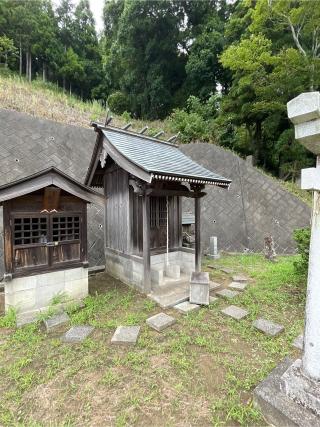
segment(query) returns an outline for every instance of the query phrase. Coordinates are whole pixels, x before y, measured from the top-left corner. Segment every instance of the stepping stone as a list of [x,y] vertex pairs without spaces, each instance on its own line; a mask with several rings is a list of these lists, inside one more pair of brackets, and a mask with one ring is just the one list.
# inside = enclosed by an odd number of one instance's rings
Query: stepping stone
[[236,320],[240,320],[245,317],[249,314],[247,310],[241,308],[233,305],[232,305],[220,311],[224,314],[231,317]]
[[213,296],[209,296],[209,303],[212,304],[219,300],[219,298]]
[[300,350],[303,350],[303,345],[304,335],[302,334],[297,337],[296,338],[293,342],[292,345],[296,348]]
[[214,290],[221,287],[222,285],[222,284],[215,282],[211,281],[209,282],[210,290]]
[[245,276],[241,275],[236,275],[232,277],[232,280],[235,282],[247,282],[248,280],[249,279]]
[[137,341],[139,334],[140,330],[140,326],[118,326],[116,330],[112,338],[111,337],[111,342],[112,344],[123,345],[135,345]]
[[228,268],[220,268],[220,270],[226,274],[232,274],[233,272],[234,271]]
[[275,336],[279,334],[284,331],[284,327],[282,325],[269,321],[265,319],[259,318],[253,322],[253,326],[260,331],[267,335],[271,336]]
[[244,283],[238,282],[231,282],[233,283],[229,284],[228,288],[235,290],[242,291],[246,290],[247,284],[243,282]]
[[184,314],[188,314],[190,312],[195,311],[200,309],[200,305],[190,303],[189,301],[184,301],[186,302],[183,302],[174,306],[175,309]]
[[168,327],[173,325],[176,321],[176,319],[171,316],[170,316],[165,313],[159,313],[147,319],[146,322],[149,326],[159,332],[160,332]]
[[74,326],[65,333],[61,338],[63,342],[70,343],[78,343],[83,341],[93,332],[94,328],[95,327],[89,326]]
[[217,291],[216,294],[217,295],[221,297],[222,297],[226,298],[231,299],[239,295],[240,293],[236,291],[234,291],[227,289],[222,289],[221,291]]
[[69,322],[70,318],[69,317],[66,313],[62,313],[54,316],[48,319],[43,321],[43,323],[47,332],[48,332],[53,329],[68,322]]

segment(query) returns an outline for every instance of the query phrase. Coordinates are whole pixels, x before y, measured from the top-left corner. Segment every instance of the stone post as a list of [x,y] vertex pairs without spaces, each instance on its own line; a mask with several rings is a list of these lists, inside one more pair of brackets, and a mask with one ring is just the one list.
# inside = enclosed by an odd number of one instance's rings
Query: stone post
[[295,138],[309,150],[317,156],[316,168],[310,168],[302,170],[301,179],[301,189],[313,190],[313,202],[311,224],[311,239],[310,243],[307,294],[305,316],[305,327],[303,353],[302,359],[292,360],[286,359],[254,390],[254,397],[255,401],[261,409],[266,419],[273,425],[301,426],[306,427],[320,426],[320,156],[320,92],[311,92],[301,94],[287,104],[288,116],[295,126]]
[[217,237],[215,236],[213,236],[211,237],[210,238],[209,252],[208,256],[213,259],[217,259],[220,257],[218,253],[217,241]]
[[308,149],[317,155],[317,161],[316,168],[310,168],[302,170],[301,177],[301,188],[307,190],[313,190],[313,202],[311,224],[311,239],[310,243],[308,275],[307,294],[305,318],[304,351],[302,365],[302,369],[306,375],[315,380],[320,380],[320,192],[320,111],[320,96],[319,92],[311,92],[302,94],[288,103],[288,115],[295,126],[295,137]]

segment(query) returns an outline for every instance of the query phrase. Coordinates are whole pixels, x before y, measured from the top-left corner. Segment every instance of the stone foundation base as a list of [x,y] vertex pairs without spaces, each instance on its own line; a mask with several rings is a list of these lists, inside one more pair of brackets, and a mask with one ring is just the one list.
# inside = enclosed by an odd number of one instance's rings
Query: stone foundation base
[[58,295],[64,294],[69,300],[80,300],[88,295],[88,269],[83,267],[78,267],[59,271],[55,271],[46,273],[12,279],[11,281],[5,282],[5,311],[7,312],[11,306],[20,315],[29,313],[31,318],[33,313],[37,313],[44,310],[52,304],[52,299]]
[[255,403],[261,410],[266,420],[271,424],[276,426],[287,427],[291,426],[312,427],[320,426],[320,417],[304,405],[289,397],[285,390],[283,381],[286,380],[287,374],[290,374],[292,366],[295,370],[295,363],[289,359],[285,359],[279,366],[275,368],[267,378],[258,385],[254,392],[254,399]]
[[[124,254],[108,248],[105,249],[106,261],[106,271],[112,276],[131,286],[137,288],[143,292],[144,291],[143,270],[143,258],[138,256]],[[180,273],[190,275],[195,268],[195,264],[194,251],[190,250],[179,250],[169,253],[169,264],[171,265],[180,266]],[[151,255],[150,259],[151,265],[151,276],[152,286],[161,286],[165,280],[166,270],[166,253],[161,254]]]

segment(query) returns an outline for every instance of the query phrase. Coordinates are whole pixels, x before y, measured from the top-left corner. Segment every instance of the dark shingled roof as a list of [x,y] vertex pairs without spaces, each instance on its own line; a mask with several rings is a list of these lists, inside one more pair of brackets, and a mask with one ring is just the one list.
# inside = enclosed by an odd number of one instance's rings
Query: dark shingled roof
[[[149,181],[156,180],[170,180],[187,181],[196,183],[217,185],[223,187],[228,187],[231,181],[203,167],[181,152],[177,145],[161,140],[110,126],[104,126],[96,125],[104,137],[104,147],[107,153],[118,163],[121,159],[129,162],[148,174]],[[95,156],[99,153],[97,150]]]

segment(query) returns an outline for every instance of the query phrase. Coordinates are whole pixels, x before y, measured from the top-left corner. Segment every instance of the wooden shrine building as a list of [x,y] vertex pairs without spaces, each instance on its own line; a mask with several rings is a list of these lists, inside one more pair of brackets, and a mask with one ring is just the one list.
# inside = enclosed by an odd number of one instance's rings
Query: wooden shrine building
[[49,306],[53,297],[62,294],[71,299],[77,299],[85,297],[88,293],[87,222],[87,204],[93,202],[103,204],[104,197],[74,180],[55,168],[51,168],[6,185],[0,187],[0,202],[3,207],[4,237],[5,287],[5,305],[6,311],[11,307],[15,308],[19,314],[27,314],[33,315]]
[[[205,185],[213,185],[228,189],[231,181],[208,170],[193,161],[181,152],[177,146],[169,142],[111,126],[94,123],[94,128],[97,133],[97,139],[85,182],[87,186],[104,188],[106,198],[105,213],[105,243],[106,271],[126,283],[134,286],[147,293],[157,287],[165,284],[167,278],[177,280],[183,275],[188,279],[192,271],[200,271],[201,266],[200,217],[200,200],[204,193]],[[193,198],[195,202],[195,250],[182,247],[182,216],[181,197]]]

